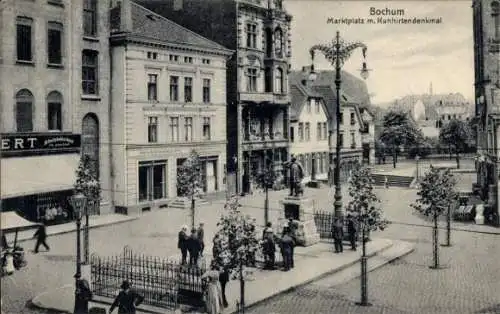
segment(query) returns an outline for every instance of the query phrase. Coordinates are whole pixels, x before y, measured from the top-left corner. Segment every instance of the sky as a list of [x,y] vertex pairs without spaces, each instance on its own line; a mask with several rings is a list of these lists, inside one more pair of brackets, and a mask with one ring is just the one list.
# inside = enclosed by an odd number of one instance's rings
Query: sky
[[[410,1],[394,0],[390,1],[336,0],[321,1],[317,0],[284,0],[285,9],[292,15],[292,69],[299,69],[303,66],[311,64],[309,48],[316,44],[330,44],[334,38],[337,30],[342,38],[349,42],[361,41],[368,47],[366,61],[371,74],[366,81],[373,105],[383,104],[407,95],[428,93],[432,82],[433,94],[461,93],[469,100],[473,99],[474,66],[473,51],[473,41],[471,1]],[[378,17],[387,18],[441,18],[441,24],[367,24],[369,18],[377,20]],[[363,60],[361,49],[357,49],[345,64],[343,69],[359,77],[359,73]],[[319,70],[333,69],[332,65],[317,51],[315,58],[315,68]],[[369,15],[372,7],[378,10],[393,9],[404,10],[404,15]],[[329,17],[336,19],[364,19],[365,24],[327,23]]]

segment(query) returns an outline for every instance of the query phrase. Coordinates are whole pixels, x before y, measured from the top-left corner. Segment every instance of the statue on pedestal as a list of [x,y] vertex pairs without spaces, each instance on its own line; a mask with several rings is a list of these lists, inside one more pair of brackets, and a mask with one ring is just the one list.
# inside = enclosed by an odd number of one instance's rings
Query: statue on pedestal
[[285,167],[289,168],[290,170],[289,182],[290,190],[289,196],[292,196],[299,197],[299,195],[303,195],[304,192],[302,187],[301,182],[304,176],[304,172],[302,166],[297,161],[295,157],[293,157],[290,159],[292,160],[285,163]]

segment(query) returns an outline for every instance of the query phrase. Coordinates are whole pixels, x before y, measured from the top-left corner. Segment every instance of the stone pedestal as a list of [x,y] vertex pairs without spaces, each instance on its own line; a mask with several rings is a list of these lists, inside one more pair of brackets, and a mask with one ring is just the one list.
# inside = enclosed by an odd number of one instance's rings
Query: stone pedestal
[[81,272],[82,278],[88,281],[89,286],[92,292],[91,270],[91,266],[90,263],[88,264],[82,264],[81,267]]
[[280,233],[284,225],[289,221],[290,217],[298,227],[295,234],[297,242],[297,245],[310,246],[319,242],[321,240],[315,224],[313,213],[314,209],[312,200],[305,197],[294,197],[288,196],[281,202],[284,209],[279,220]]

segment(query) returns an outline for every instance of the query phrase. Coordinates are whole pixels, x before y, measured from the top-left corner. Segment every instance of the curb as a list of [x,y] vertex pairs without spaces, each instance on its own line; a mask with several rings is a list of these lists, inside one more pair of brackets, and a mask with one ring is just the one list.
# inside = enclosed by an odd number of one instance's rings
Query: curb
[[[37,299],[47,294],[52,293],[50,292],[44,292],[40,294],[31,299],[28,303],[29,303],[30,307],[32,307],[40,310],[53,312],[58,313],[72,314],[71,313],[60,309],[44,307],[38,304]],[[68,287],[72,287],[72,284],[68,284],[55,289],[55,291],[60,290],[66,289]]]
[[[89,230],[91,229],[95,229],[104,227],[112,225],[124,223],[132,221],[139,219],[139,217],[129,217],[131,218],[121,220],[119,221],[114,221],[97,225],[91,225],[89,226]],[[50,230],[47,234],[47,236],[51,236],[58,235],[66,234],[76,232],[76,228],[69,230],[59,231],[51,233]],[[32,238],[18,238],[17,241],[18,243],[28,241],[34,239]]]
[[[360,262],[360,258],[358,258],[353,261],[343,265],[338,268],[333,269],[309,279],[301,283],[288,288],[283,290],[269,295],[262,299],[252,303],[245,305],[245,310],[250,309],[259,305],[273,298],[287,293],[292,292],[297,289],[307,285],[315,281],[317,281],[334,274],[344,270]],[[375,256],[379,253],[389,249],[394,245],[392,243],[391,245],[380,250],[380,251],[367,254],[367,258],[371,258]],[[233,314],[238,314],[238,310],[230,313]]]

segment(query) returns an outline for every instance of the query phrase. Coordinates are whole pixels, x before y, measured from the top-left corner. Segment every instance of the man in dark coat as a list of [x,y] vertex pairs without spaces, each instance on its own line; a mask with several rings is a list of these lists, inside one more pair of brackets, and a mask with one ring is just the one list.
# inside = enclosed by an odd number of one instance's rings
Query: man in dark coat
[[223,268],[219,275],[219,281],[221,285],[222,295],[223,301],[223,305],[225,308],[228,307],[228,303],[226,298],[226,294],[225,292],[226,286],[229,281],[229,271],[225,268]]
[[110,308],[109,313],[112,313],[115,308],[118,307],[118,314],[136,314],[136,308],[144,301],[144,297],[140,295],[131,289],[130,284],[126,279],[122,284],[120,288],[122,289],[117,296],[114,301]]
[[189,264],[192,266],[196,266],[198,262],[199,254],[201,250],[201,245],[197,235],[197,230],[193,228],[189,237],[187,241],[187,246],[189,253],[190,259]]
[[265,259],[265,269],[269,269],[270,270],[274,269],[275,259],[276,246],[274,238],[274,233],[271,226],[272,226],[271,223],[268,223],[266,228],[264,229],[263,234],[263,252]]
[[74,277],[76,279],[75,286],[76,284],[75,295],[74,314],[89,314],[89,307],[88,305],[92,298],[92,293],[88,281],[82,278],[81,277],[81,273],[76,273]]
[[290,263],[290,267],[293,268],[294,268],[294,249],[297,244],[296,231],[297,233],[298,226],[297,222],[296,222],[291,218],[290,217],[288,224],[290,231],[290,235],[292,238],[294,242],[294,244],[291,249],[291,254],[290,259],[291,257]]
[[351,248],[354,252],[356,249],[356,237],[357,231],[356,224],[353,218],[353,217],[348,216],[347,224],[347,228],[350,242],[351,246]]
[[188,243],[187,226],[183,226],[181,230],[178,235],[178,247],[181,251],[182,257],[182,263],[183,265],[186,264],[188,248],[187,241]]
[[284,230],[284,234],[281,240],[281,247],[283,258],[284,267],[284,271],[289,271],[291,267],[291,260],[292,252],[294,244],[295,244],[293,239],[291,236],[289,227],[285,227]]
[[34,251],[35,254],[39,252],[39,249],[40,245],[43,245],[46,249],[48,252],[50,249],[46,242],[47,236],[45,221],[42,221],[42,223],[34,235],[34,239],[36,237],[37,239]]
[[343,225],[341,218],[337,218],[334,223],[332,229],[332,234],[334,241],[335,249],[335,253],[339,253],[343,252],[343,240],[344,236]]
[[199,239],[201,249],[200,250],[200,256],[203,256],[204,246],[205,248],[204,239],[204,223],[200,223],[197,231],[198,241]]

